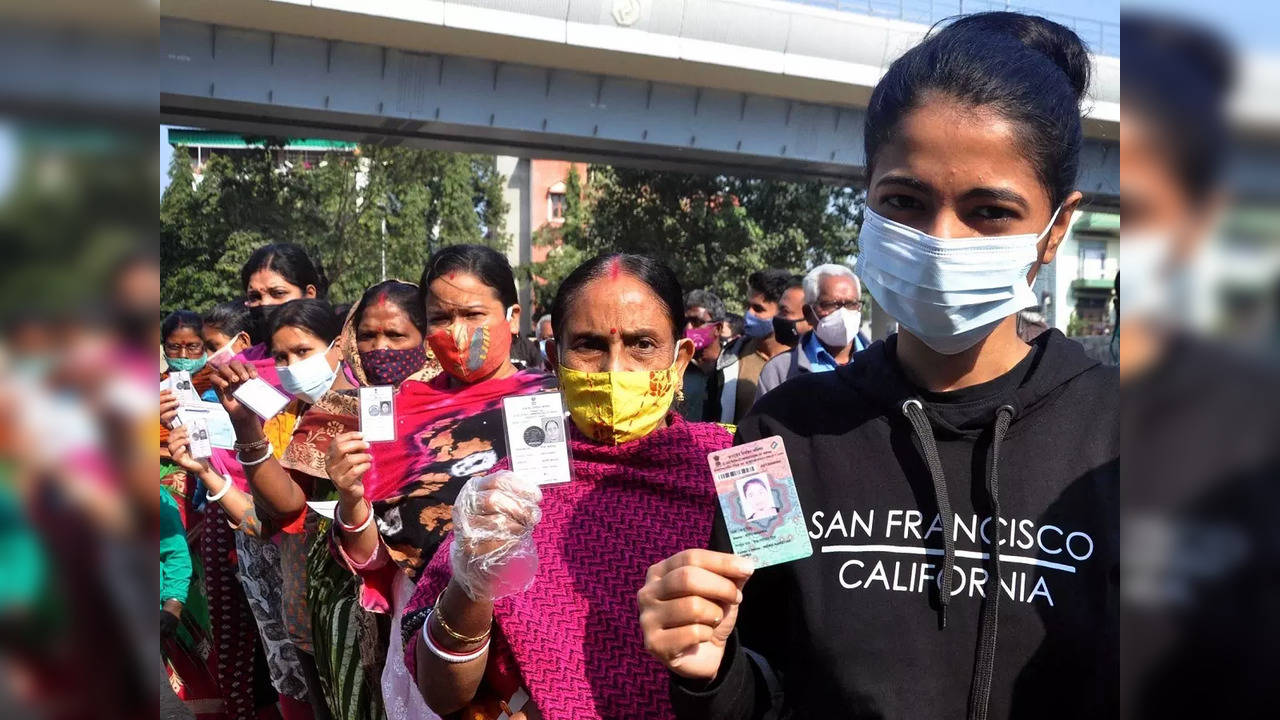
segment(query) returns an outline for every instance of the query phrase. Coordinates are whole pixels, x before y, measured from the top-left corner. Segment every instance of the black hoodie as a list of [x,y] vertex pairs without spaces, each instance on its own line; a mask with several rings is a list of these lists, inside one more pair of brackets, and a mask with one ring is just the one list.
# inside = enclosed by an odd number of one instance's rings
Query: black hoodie
[[[672,677],[672,701],[679,718],[1110,718],[1118,712],[1118,400],[1116,371],[1088,358],[1079,345],[1052,330],[1036,338],[1027,357],[1003,377],[961,390],[936,394],[913,387],[896,364],[896,336],[870,346],[838,371],[797,377],[764,396],[739,428],[738,443],[775,435],[784,439],[814,549],[810,558],[758,570],[745,586],[737,627],[716,680],[708,686]],[[722,517],[717,519],[711,549],[730,552]],[[938,578],[952,564],[949,602],[941,604]],[[1001,528],[998,553],[989,547],[995,525]],[[991,588],[998,561],[1002,591]]]

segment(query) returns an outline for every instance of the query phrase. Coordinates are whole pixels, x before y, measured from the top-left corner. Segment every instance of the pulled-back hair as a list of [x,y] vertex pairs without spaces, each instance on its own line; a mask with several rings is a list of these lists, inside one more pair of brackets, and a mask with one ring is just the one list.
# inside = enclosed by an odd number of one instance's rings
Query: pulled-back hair
[[1075,33],[1064,26],[1036,16],[1010,12],[990,12],[964,16],[934,33],[893,62],[873,91],[867,110],[864,139],[869,176],[882,146],[892,138],[903,118],[931,98],[945,98],[994,111],[1017,127],[1020,149],[1032,163],[1053,205],[1059,205],[1074,190],[1083,139],[1079,106],[1089,83],[1091,63],[1086,47]]
[[386,280],[367,289],[357,304],[352,322],[358,327],[367,308],[380,299],[384,299],[396,306],[405,313],[412,325],[424,335],[428,334],[428,324],[419,288],[411,284],[396,280]]
[[494,291],[505,308],[519,304],[513,272],[506,256],[487,246],[472,244],[459,244],[444,247],[434,253],[428,260],[419,284],[424,301],[431,282],[438,278],[458,271],[472,275]]
[[281,305],[271,314],[268,341],[283,327],[295,327],[306,331],[327,343],[333,342],[341,332],[342,323],[335,315],[332,307],[327,301],[313,298],[305,298],[292,300]]
[[187,310],[175,310],[165,317],[162,323],[161,332],[162,341],[180,328],[189,328],[197,335],[201,334],[203,324],[201,318],[197,313]]
[[313,285],[316,290],[316,297],[323,298],[327,296],[328,282],[320,262],[314,259],[300,246],[293,243],[283,242],[268,245],[258,248],[243,265],[241,271],[241,288],[247,292],[249,281],[252,275],[262,270],[273,270],[291,284],[298,287],[305,292],[307,285]]
[[203,321],[204,325],[216,329],[230,339],[243,332],[249,335],[251,344],[262,342],[264,338],[256,337],[258,329],[254,321],[253,314],[245,304],[243,300],[233,300],[216,305],[204,314]]
[[553,301],[551,310],[553,333],[556,338],[564,337],[562,332],[570,306],[574,305],[578,295],[586,285],[595,280],[615,272],[628,275],[641,281],[649,288],[663,305],[670,322],[674,340],[682,338],[685,322],[682,290],[675,274],[664,262],[645,256],[632,254],[608,253],[595,256],[577,267],[562,282]]

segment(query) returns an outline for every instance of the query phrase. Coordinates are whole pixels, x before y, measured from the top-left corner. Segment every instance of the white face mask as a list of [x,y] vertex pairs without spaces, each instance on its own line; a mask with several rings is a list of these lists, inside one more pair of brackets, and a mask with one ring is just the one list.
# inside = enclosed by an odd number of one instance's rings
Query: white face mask
[[221,364],[228,362],[237,354],[232,347],[240,336],[239,334],[234,336],[225,344],[213,353],[208,356],[208,363]]
[[1038,258],[1037,245],[1049,233],[1062,207],[1058,208],[1042,233],[989,237],[939,238],[883,217],[868,208],[859,238],[860,254],[856,269],[869,293],[900,326],[941,354],[954,354],[967,350],[989,335],[1001,321],[1020,310],[1038,303],[1025,278]]
[[818,339],[828,347],[845,347],[852,343],[860,327],[861,321],[861,311],[850,310],[844,307],[840,307],[834,312],[820,319],[814,329]]
[[333,342],[324,352],[316,353],[285,367],[276,367],[282,388],[296,397],[314,404],[331,388],[337,377],[337,369],[329,364],[327,356],[329,351],[333,346]]

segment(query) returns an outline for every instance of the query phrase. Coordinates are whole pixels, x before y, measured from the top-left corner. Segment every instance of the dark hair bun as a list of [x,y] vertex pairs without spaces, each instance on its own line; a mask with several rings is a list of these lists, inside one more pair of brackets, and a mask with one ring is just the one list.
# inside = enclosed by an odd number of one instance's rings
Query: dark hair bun
[[1087,47],[1075,32],[1065,26],[1038,16],[1011,12],[988,12],[970,15],[960,18],[944,29],[942,33],[958,32],[1008,35],[1023,45],[1048,57],[1066,76],[1079,103],[1088,88],[1092,65]]
[[894,61],[871,94],[865,122],[864,147],[869,171],[872,175],[880,147],[894,138],[898,124],[905,115],[938,95],[970,106],[990,108],[1019,127],[1019,148],[1035,169],[1054,206],[1060,205],[1074,189],[1083,139],[1080,105],[1089,84],[1091,64],[1087,49],[1076,34],[1064,26],[1039,17],[1009,12],[990,12],[962,17],[928,37]]
[[[1124,48],[1133,47],[1137,73],[1128,71],[1129,53],[1126,51],[1125,69],[1122,73],[1122,82],[1134,81],[1142,86],[1152,84],[1150,75],[1178,77],[1182,83],[1194,82],[1200,85],[1198,89],[1214,96],[1215,101],[1222,100],[1233,87],[1237,70],[1234,54],[1225,39],[1210,30],[1184,21],[1135,12],[1126,12],[1121,28],[1121,43]],[[1182,88],[1175,84],[1171,89],[1174,93]],[[1195,102],[1204,102],[1204,98],[1196,96]]]

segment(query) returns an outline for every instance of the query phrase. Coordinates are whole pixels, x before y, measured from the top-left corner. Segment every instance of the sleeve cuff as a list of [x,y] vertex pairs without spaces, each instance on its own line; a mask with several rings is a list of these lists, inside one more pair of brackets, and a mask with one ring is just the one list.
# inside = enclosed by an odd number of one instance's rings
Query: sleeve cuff
[[333,546],[339,559],[351,570],[357,574],[376,570],[386,566],[388,555],[380,534],[378,538],[378,542],[372,554],[362,563],[355,562],[346,552],[341,541],[336,521],[331,527]]
[[386,614],[391,612],[391,600],[396,576],[400,571],[398,566],[389,560],[389,553],[381,537],[373,553],[364,563],[355,563],[345,551],[338,536],[339,531],[335,522],[329,539],[331,555],[356,575],[359,582],[357,597],[360,606],[367,611],[375,613]]
[[670,673],[670,698],[677,718],[748,718],[752,716],[755,695],[754,680],[749,660],[741,650],[736,630],[726,645],[724,658],[716,678],[710,682],[686,678]]

